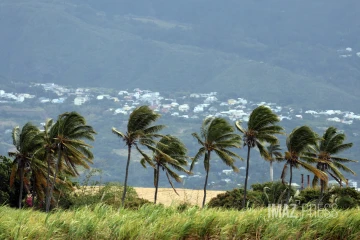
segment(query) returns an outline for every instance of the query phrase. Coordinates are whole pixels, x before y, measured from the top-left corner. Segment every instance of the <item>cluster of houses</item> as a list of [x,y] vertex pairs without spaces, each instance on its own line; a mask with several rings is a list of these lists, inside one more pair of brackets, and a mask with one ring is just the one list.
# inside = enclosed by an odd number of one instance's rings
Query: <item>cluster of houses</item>
[[256,106],[263,105],[267,106],[280,116],[281,120],[285,119],[290,120],[294,118],[301,119],[307,116],[322,117],[326,120],[350,125],[355,121],[360,121],[360,116],[352,112],[336,110],[330,110],[320,111],[308,110],[304,111],[300,110],[296,110],[290,107],[277,106],[276,104],[263,102],[256,103],[242,98],[219,100],[216,92],[204,93],[192,93],[187,96],[182,96],[176,99],[165,98],[158,92],[154,92],[137,88],[130,92],[122,90],[112,95],[103,93],[98,89],[80,88],[72,89],[52,83],[45,83],[43,84],[33,84],[29,87],[38,87],[42,88],[44,92],[52,92],[53,98],[32,95],[25,93],[7,93],[3,90],[0,90],[0,103],[21,103],[29,99],[37,99],[39,103],[46,104],[61,104],[65,103],[80,106],[84,104],[90,104],[89,101],[111,101],[117,104],[111,104],[111,108],[106,109],[115,115],[119,114],[128,115],[139,105],[149,105],[153,110],[176,117],[187,119],[194,119],[203,118],[209,116],[225,117],[232,121],[239,120],[247,122],[251,112]]
[[12,93],[7,93],[3,90],[0,90],[0,103],[15,102],[16,102],[20,103],[25,101],[25,99],[30,99],[35,97],[35,95],[31,95],[26,93],[18,93],[20,94]]
[[[354,52],[352,48],[350,47],[348,47],[344,49],[339,49],[338,51],[340,59],[341,58],[347,58],[352,57]],[[360,52],[357,52],[354,54],[358,57],[360,57]]]

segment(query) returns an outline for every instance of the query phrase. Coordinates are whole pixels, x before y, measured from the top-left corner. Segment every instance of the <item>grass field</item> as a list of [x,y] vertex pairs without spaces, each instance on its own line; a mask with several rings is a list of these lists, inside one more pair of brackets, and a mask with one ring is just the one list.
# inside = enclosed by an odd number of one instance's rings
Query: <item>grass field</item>
[[116,209],[103,205],[98,205],[92,208],[84,207],[69,211],[58,210],[49,214],[31,210],[16,210],[4,206],[0,207],[0,239],[145,239],[270,239],[360,239],[360,218],[359,209],[331,212],[331,214],[308,214],[302,215],[299,210],[294,216],[271,216],[268,209],[252,209],[245,211],[210,209],[202,209],[195,207],[180,209],[176,206],[166,207],[158,205],[145,205],[138,210]]

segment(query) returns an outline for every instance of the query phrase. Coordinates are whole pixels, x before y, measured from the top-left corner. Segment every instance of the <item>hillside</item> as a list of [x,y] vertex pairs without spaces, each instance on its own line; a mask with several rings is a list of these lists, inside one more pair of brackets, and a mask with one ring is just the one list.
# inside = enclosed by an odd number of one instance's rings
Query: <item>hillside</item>
[[358,1],[348,1],[344,3],[337,1],[263,1],[228,1],[224,2],[199,0],[178,2],[172,1],[166,2],[158,0],[133,2],[111,0],[104,2],[95,1],[65,0],[45,1],[5,0],[0,2],[0,88],[15,88],[9,82],[53,82],[71,86],[89,86],[128,89],[139,87],[156,91],[171,92],[206,92],[215,91],[228,96],[238,95],[254,101],[269,101],[284,105],[294,105],[300,107],[359,111],[360,107],[357,103],[360,99],[358,92],[360,72],[360,46],[356,39],[359,34],[357,24],[360,20],[356,10],[360,5]]

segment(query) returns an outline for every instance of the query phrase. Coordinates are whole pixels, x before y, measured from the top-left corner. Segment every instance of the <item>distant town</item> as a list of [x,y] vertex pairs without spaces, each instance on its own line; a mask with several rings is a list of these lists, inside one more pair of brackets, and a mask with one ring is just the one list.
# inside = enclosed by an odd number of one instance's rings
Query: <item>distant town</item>
[[175,99],[163,98],[159,92],[154,92],[137,88],[131,91],[120,90],[115,96],[103,93],[99,89],[80,88],[72,89],[52,83],[43,83],[45,84],[35,83],[28,87],[40,87],[46,92],[51,92],[56,94],[57,98],[49,98],[42,96],[37,96],[26,93],[8,93],[0,89],[0,103],[21,103],[27,101],[27,99],[37,99],[40,104],[62,104],[71,97],[73,104],[78,106],[86,104],[93,100],[99,101],[110,100],[119,103],[119,107],[106,109],[115,115],[118,114],[128,115],[136,107],[143,104],[149,105],[155,111],[186,119],[190,119],[203,118],[207,116],[216,116],[225,117],[233,121],[238,120],[246,122],[251,112],[256,106],[263,105],[267,106],[279,115],[281,120],[297,118],[301,119],[306,116],[323,117],[330,122],[336,122],[349,125],[356,121],[360,121],[360,115],[353,112],[337,110],[312,110],[308,109],[304,110],[300,109],[297,110],[290,107],[286,107],[278,106],[274,103],[260,102],[256,103],[242,98],[230,99],[223,101],[218,100],[217,96],[217,92],[203,93],[195,93]]

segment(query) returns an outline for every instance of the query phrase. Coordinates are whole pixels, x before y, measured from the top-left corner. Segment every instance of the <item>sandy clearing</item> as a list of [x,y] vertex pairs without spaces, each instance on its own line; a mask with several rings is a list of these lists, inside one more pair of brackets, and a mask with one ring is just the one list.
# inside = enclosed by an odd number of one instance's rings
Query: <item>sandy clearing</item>
[[[159,188],[158,191],[157,203],[161,203],[166,206],[170,206],[172,204],[177,204],[186,202],[192,205],[197,205],[201,206],[203,198],[203,190],[183,189],[176,189],[179,195],[179,196],[174,192],[172,188]],[[152,202],[154,201],[154,196],[155,188],[150,188],[134,187],[139,197],[146,199]],[[226,192],[224,191],[207,191],[206,203],[210,201],[211,198],[216,197],[218,194]]]

